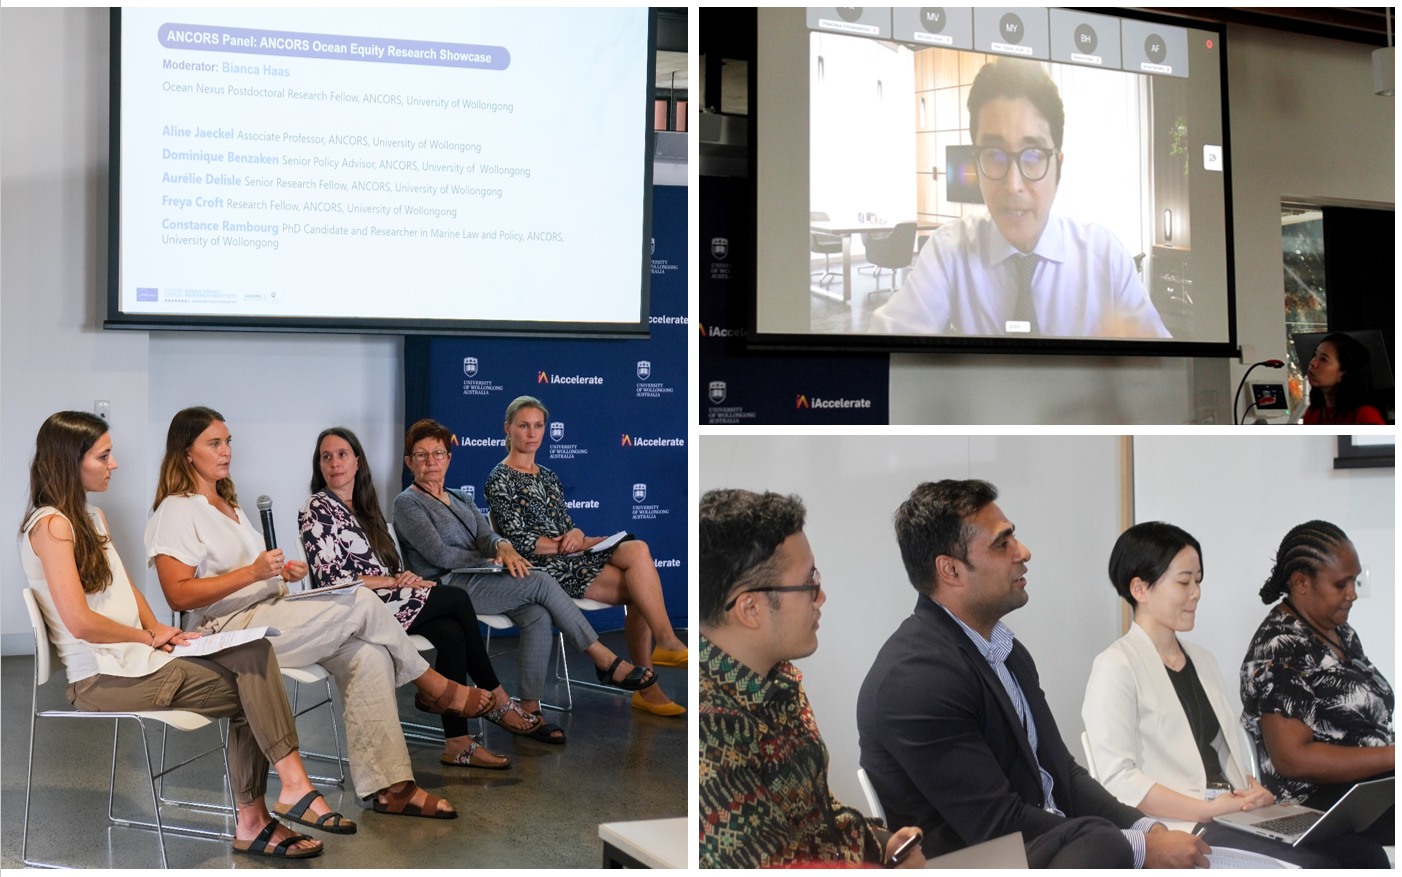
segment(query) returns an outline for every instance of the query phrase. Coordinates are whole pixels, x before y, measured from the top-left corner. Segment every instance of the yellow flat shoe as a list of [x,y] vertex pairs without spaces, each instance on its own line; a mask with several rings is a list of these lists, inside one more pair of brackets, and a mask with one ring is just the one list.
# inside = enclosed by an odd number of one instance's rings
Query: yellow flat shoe
[[654,704],[644,699],[639,691],[632,694],[632,707],[661,716],[668,717],[682,715],[687,711],[680,705],[670,701],[665,704]]
[[655,648],[650,659],[654,666],[673,668],[686,668],[688,659],[688,653],[687,649],[672,651]]

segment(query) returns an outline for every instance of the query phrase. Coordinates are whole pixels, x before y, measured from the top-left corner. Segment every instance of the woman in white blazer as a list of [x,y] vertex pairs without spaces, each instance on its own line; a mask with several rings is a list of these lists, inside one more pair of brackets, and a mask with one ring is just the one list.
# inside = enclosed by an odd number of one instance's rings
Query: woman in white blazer
[[1211,822],[1214,816],[1273,803],[1273,796],[1244,771],[1235,722],[1218,665],[1209,652],[1179,639],[1177,633],[1193,630],[1201,590],[1202,568],[1200,543],[1185,531],[1168,524],[1153,522],[1133,526],[1118,539],[1109,562],[1110,578],[1118,593],[1134,608],[1134,621],[1128,633],[1095,658],[1082,710],[1095,769],[1103,786],[1123,802],[1149,815],[1189,823]]

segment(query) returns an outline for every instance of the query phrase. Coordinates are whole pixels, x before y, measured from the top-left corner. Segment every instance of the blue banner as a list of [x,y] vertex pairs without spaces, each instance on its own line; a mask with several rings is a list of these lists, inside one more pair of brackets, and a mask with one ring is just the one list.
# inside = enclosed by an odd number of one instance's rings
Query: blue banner
[[[548,408],[547,433],[535,460],[560,476],[570,517],[586,535],[603,536],[625,529],[649,544],[662,583],[665,602],[674,627],[687,627],[688,468],[687,463],[687,188],[654,187],[650,338],[644,341],[457,338],[406,339],[406,418],[433,417],[454,434],[446,486],[465,490],[486,513],[484,486],[490,470],[505,457],[503,424],[506,406],[519,395],[535,396]],[[622,609],[589,616],[597,630],[622,627]]]
[[703,266],[700,271],[700,424],[887,424],[889,420],[889,356],[885,354],[820,354],[747,351],[745,342],[748,302],[754,291],[750,254],[754,238],[749,226],[753,215],[748,180],[741,178],[700,177],[700,231]]

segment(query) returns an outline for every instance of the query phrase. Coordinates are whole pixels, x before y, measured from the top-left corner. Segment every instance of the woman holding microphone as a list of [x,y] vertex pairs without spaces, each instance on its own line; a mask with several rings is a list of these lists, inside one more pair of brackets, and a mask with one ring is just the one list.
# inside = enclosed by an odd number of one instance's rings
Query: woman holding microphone
[[319,662],[335,679],[343,698],[351,776],[357,792],[378,812],[446,819],[458,816],[452,806],[415,785],[408,753],[399,722],[393,688],[411,682],[419,689],[414,703],[427,712],[474,717],[490,708],[491,693],[458,685],[428,667],[396,620],[370,591],[362,588],[347,595],[324,595],[288,601],[285,582],[301,579],[308,572],[305,563],[286,560],[280,549],[264,550],[263,538],[239,506],[230,473],[231,435],[222,415],[212,409],[192,406],[177,413],[171,422],[152,515],[144,535],[147,552],[170,608],[185,613],[185,629],[209,632],[269,625],[281,630],[274,645],[281,663],[297,667]]
[[115,549],[102,511],[87,503],[87,493],[106,492],[113,471],[118,468],[106,422],[86,412],[68,411],[51,415],[40,428],[30,472],[30,500],[20,540],[21,561],[67,672],[69,701],[81,710],[114,711],[177,709],[229,720],[228,769],[237,812],[234,851],[285,858],[306,858],[322,854],[323,843],[288,830],[269,813],[265,800],[269,764],[278,774],[282,787],[274,809],[289,819],[332,833],[355,834],[356,824],[331,811],[324,798],[312,788],[299,755],[296,728],[269,639],[259,639],[203,657],[171,657],[171,650],[198,637],[157,621],[142,592],[134,587]]

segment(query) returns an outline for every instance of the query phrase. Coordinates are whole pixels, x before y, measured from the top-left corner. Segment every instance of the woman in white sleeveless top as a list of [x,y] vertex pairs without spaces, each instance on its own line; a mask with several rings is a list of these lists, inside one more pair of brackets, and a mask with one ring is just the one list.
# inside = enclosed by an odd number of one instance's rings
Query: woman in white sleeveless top
[[169,651],[197,637],[157,621],[142,593],[133,586],[114,547],[102,512],[86,502],[86,492],[104,492],[116,465],[106,423],[92,414],[68,411],[52,415],[40,428],[30,474],[31,496],[20,541],[21,561],[68,674],[67,699],[81,710],[102,711],[180,709],[230,721],[228,756],[230,779],[237,807],[234,850],[293,859],[321,854],[322,842],[292,832],[272,817],[264,801],[269,763],[278,771],[282,788],[274,809],[291,820],[336,833],[354,833],[355,824],[332,812],[310,783],[299,755],[295,725],[269,641],[264,638],[202,658],[172,657]]

